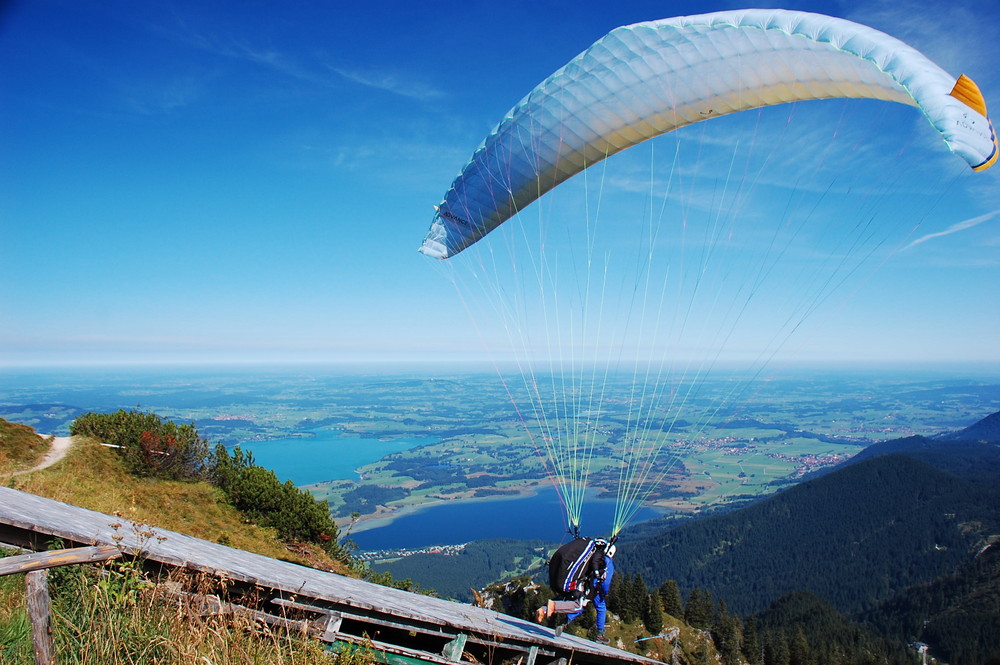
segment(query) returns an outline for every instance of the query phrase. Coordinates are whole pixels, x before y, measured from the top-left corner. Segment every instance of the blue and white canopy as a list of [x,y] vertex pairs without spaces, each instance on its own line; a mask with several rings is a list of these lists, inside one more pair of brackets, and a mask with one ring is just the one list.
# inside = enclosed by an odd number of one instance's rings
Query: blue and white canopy
[[997,159],[997,140],[981,92],[967,76],[955,78],[907,44],[874,29],[842,19],[795,11],[750,9],[646,22],[617,28],[541,83],[510,111],[474,153],[441,201],[420,251],[435,258],[448,258],[473,244],[549,190],[592,165],[632,145],[695,122],[748,109],[802,100],[844,97],[879,99],[917,106],[953,151],[977,170],[988,169]]

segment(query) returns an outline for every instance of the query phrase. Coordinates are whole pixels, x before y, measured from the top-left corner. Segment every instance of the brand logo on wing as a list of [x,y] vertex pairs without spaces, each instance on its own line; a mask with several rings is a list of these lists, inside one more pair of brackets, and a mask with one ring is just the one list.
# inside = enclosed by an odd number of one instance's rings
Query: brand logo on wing
[[439,208],[437,213],[442,217],[453,222],[467,228],[472,228],[471,223],[466,220],[459,217],[450,212],[450,211]]

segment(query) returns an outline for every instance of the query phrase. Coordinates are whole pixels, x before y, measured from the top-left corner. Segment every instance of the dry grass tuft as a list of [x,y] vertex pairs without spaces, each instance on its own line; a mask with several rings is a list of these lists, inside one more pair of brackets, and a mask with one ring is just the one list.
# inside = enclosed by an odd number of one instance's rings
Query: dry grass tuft
[[[343,657],[326,649],[322,643],[301,634],[272,630],[248,616],[237,613],[212,613],[193,600],[204,596],[178,593],[185,588],[201,591],[219,591],[217,581],[189,573],[176,573],[168,580],[154,580],[145,575],[136,561],[117,561],[102,565],[65,567],[50,571],[49,583],[52,599],[53,633],[60,665],[184,665],[193,664],[232,665],[249,663],[303,665],[339,663],[343,665],[374,665],[374,653],[356,649]],[[23,592],[19,593],[6,581],[0,589],[4,610],[0,610],[0,662],[16,665],[29,665],[34,662],[23,606]],[[12,580],[23,586],[23,576],[8,576]]]
[[48,447],[48,441],[39,435],[30,427],[0,419],[0,476],[29,468],[38,462],[44,454]]

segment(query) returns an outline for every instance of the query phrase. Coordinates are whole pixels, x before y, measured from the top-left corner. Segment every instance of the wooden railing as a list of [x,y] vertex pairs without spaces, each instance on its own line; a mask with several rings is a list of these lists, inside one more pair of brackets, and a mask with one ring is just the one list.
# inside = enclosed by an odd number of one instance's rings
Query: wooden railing
[[25,574],[27,609],[32,629],[32,636],[36,665],[56,665],[53,641],[47,573],[49,568],[106,561],[121,556],[121,551],[115,546],[91,546],[25,554],[0,558],[0,576],[15,574]]

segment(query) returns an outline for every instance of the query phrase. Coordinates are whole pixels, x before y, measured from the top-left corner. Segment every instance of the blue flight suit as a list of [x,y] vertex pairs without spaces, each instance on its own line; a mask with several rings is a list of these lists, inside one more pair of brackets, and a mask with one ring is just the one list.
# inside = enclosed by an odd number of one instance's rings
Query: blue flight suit
[[[612,557],[605,557],[605,574],[603,579],[595,579],[593,582],[596,588],[596,592],[592,600],[596,611],[596,628],[599,635],[603,634],[605,629],[607,608],[606,607],[606,600],[610,590],[611,581],[614,573],[614,565]],[[567,615],[567,623],[572,621],[582,614],[582,609],[580,611]]]

